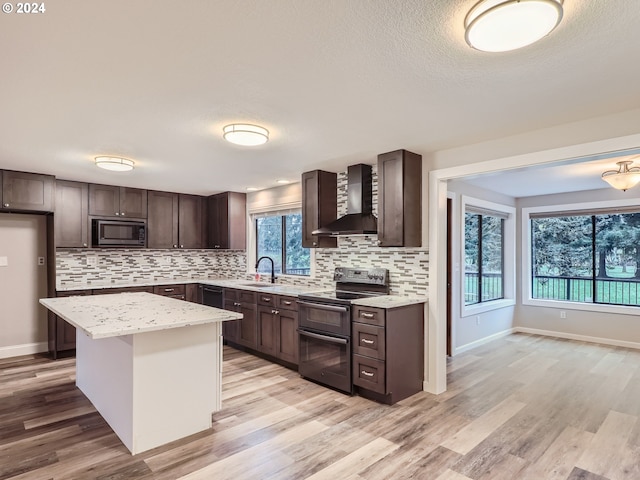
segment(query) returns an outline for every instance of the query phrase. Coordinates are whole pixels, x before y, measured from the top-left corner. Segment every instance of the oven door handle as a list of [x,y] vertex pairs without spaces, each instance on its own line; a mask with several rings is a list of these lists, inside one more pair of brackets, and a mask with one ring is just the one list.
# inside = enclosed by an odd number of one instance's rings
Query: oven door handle
[[345,313],[349,311],[349,307],[338,306],[316,303],[307,302],[298,300],[297,303],[300,305],[311,308],[321,309],[339,312]]
[[333,343],[344,345],[348,344],[350,340],[343,338],[335,337],[319,334],[314,333],[298,329],[297,331],[300,335],[328,342]]

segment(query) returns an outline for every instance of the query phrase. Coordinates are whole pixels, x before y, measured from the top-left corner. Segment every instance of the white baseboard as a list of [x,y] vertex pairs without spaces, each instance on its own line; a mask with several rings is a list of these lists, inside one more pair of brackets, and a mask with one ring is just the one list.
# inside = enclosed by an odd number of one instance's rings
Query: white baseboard
[[517,331],[515,328],[511,328],[496,333],[467,344],[457,347],[453,348],[452,356],[459,354],[477,347],[492,341],[509,335]]
[[40,342],[38,343],[32,343],[28,344],[16,345],[4,347],[0,347],[0,359],[15,357],[25,355],[40,353],[48,351],[48,342]]
[[640,349],[640,343],[613,339],[566,333],[562,332],[552,331],[522,327],[514,327],[514,332],[547,336],[567,339],[607,345],[625,347],[627,348]]

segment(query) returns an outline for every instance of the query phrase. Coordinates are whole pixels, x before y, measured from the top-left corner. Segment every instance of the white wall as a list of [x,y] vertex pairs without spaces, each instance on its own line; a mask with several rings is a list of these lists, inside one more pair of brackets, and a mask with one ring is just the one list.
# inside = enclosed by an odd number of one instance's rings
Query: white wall
[[461,269],[464,264],[462,235],[464,214],[461,199],[463,195],[507,206],[515,207],[516,203],[515,198],[484,189],[458,180],[448,182],[448,188],[449,196],[452,200],[452,259],[454,270],[452,285],[452,330],[452,355],[460,353],[485,342],[512,329],[514,321],[514,306],[510,305],[476,313],[464,313],[462,306],[462,290],[463,292]]
[[[585,304],[574,304],[575,308],[567,301],[556,307],[523,305],[523,295],[527,294],[520,289],[515,318],[515,327],[524,331],[552,334],[559,336],[640,348],[640,316],[597,311],[588,311]],[[640,205],[640,189],[633,189],[623,192],[608,188],[579,192],[523,198],[517,200],[518,221],[517,263],[519,267],[518,277],[530,274],[522,269],[526,259],[530,253],[522,249],[522,209],[530,207],[577,204],[591,202],[600,203],[612,200],[630,200]],[[560,316],[560,311],[565,312],[566,318]]]
[[[7,266],[0,266],[0,358],[4,358],[38,352],[47,351],[47,310],[39,304],[38,300],[47,296],[47,280],[46,217],[42,215],[4,214],[0,215],[0,260],[6,260]],[[46,260],[43,265],[38,265],[38,256]]]

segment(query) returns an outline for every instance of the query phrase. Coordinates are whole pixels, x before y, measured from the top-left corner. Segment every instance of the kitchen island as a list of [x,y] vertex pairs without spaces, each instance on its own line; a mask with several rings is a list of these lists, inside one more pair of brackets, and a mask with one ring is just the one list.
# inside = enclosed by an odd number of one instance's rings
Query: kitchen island
[[221,384],[222,352],[221,321],[241,319],[242,314],[147,293],[124,293],[109,295],[76,296],[40,299],[41,304],[77,328],[76,361],[76,384],[92,403],[133,455],[210,428],[212,423],[212,413],[221,408]]

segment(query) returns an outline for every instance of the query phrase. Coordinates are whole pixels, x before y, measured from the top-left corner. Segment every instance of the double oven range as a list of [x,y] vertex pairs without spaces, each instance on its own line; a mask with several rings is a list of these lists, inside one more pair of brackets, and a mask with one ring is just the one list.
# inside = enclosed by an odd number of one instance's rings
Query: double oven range
[[335,290],[307,294],[298,296],[299,318],[299,346],[300,344],[299,372],[301,376],[347,393],[353,393],[352,378],[351,309],[351,300],[389,294],[388,269],[360,269],[337,267],[334,272]]

